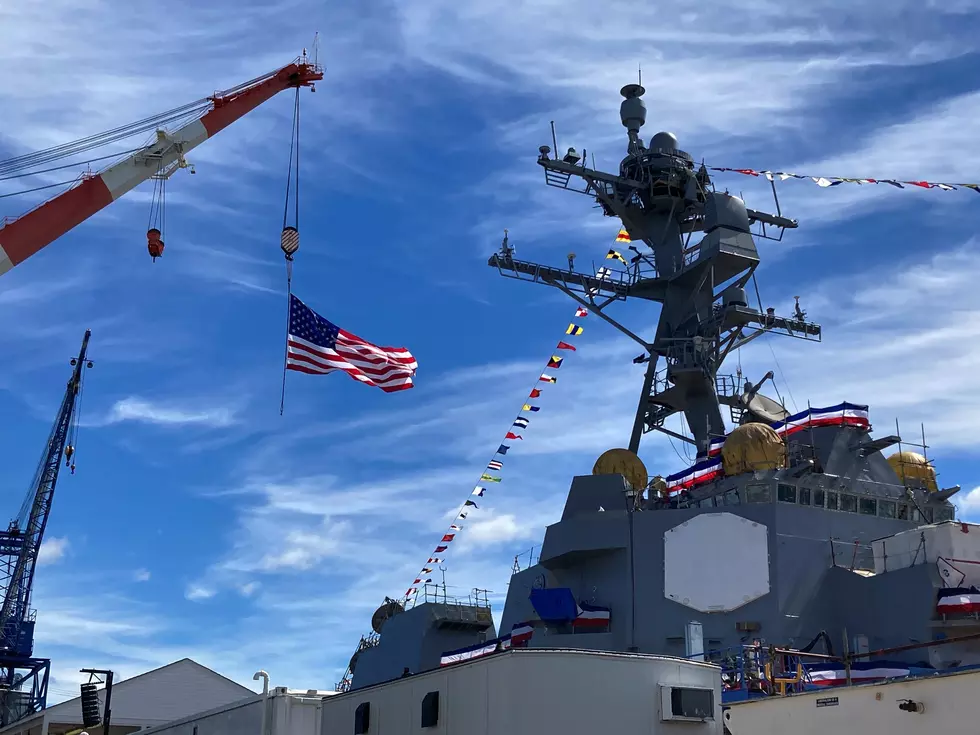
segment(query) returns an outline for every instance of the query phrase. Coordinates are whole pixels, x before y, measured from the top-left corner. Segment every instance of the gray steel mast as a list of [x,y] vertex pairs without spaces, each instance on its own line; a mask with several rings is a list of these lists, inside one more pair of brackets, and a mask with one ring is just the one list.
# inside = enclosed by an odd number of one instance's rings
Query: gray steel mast
[[[731,351],[768,332],[819,341],[822,329],[807,320],[798,305],[794,317],[777,317],[772,309],[763,309],[756,289],[758,305],[750,303],[745,291],[760,261],[749,226],[759,222],[758,237],[779,240],[785,229],[798,227],[795,220],[746,208],[740,198],[714,189],[704,164],[696,168],[691,155],[679,149],[676,137],[667,131],[655,134],[647,147],[638,134],[646,119],[642,85],[630,84],[622,88],[621,120],[628,133],[627,153],[617,175],[588,168],[587,158],[571,148],[560,160],[547,145],[539,148],[538,164],[545,169],[546,184],[594,197],[606,216],[617,217],[630,235],[632,256],[625,270],[601,268],[593,275],[575,271],[571,254],[568,270],[517,260],[507,242],[487,261],[504,275],[554,286],[640,344],[645,352],[633,362],[648,364],[628,448],[637,453],[642,435],[654,429],[695,444],[699,452],[706,451],[711,438],[726,433],[720,405],[730,405],[733,417],[772,419],[772,415],[751,410],[750,401],[762,384],[738,386],[730,376],[718,377],[718,369]],[[654,342],[648,342],[604,312],[609,303],[631,297],[662,304]],[[684,414],[693,439],[664,428],[664,421],[678,411]],[[768,224],[780,234],[774,238],[765,231]],[[690,243],[694,232],[704,233],[699,242]]]

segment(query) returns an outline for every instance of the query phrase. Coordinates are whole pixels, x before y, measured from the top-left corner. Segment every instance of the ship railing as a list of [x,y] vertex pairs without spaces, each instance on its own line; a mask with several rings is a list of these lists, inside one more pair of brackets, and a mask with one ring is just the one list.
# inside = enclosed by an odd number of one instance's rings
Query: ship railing
[[481,589],[472,589],[467,596],[458,596],[447,593],[450,588],[443,584],[427,583],[421,589],[416,604],[423,602],[435,603],[441,606],[443,619],[452,622],[467,623],[492,621],[491,605],[489,599],[490,591]]
[[829,539],[831,563],[832,567],[845,568],[852,572],[874,574],[875,570],[874,552],[871,545],[862,543],[858,540],[848,541],[832,538]]
[[533,546],[529,549],[515,554],[512,569],[512,575],[526,570],[538,563],[540,559],[540,547]]

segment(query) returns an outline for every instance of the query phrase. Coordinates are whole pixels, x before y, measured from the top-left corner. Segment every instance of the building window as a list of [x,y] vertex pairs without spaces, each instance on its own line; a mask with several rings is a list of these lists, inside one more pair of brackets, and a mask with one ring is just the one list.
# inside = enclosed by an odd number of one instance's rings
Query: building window
[[421,728],[427,728],[437,727],[439,718],[439,691],[431,691],[426,694],[422,700],[421,713]]
[[838,500],[839,496],[838,493],[828,491],[826,494],[826,509],[839,510]]
[[713,691],[706,689],[699,689],[672,687],[670,694],[671,714],[675,717],[708,719],[713,717],[714,712],[713,697]]
[[895,501],[883,500],[878,501],[878,515],[885,518],[896,518],[897,507]]
[[780,502],[791,503],[797,503],[797,490],[796,486],[781,483],[777,485],[777,498]]
[[877,500],[874,498],[866,498],[862,497],[859,501],[860,513],[870,515],[877,515]]
[[354,719],[354,735],[365,735],[369,732],[370,722],[370,702],[363,702],[355,708]]
[[825,491],[821,489],[814,489],[813,494],[813,506],[822,508],[825,507]]
[[841,511],[856,513],[857,511],[857,497],[852,495],[844,494],[840,494],[840,500],[839,507]]
[[810,505],[811,492],[809,488],[800,487],[798,493],[799,491],[799,503],[802,505]]
[[770,486],[767,484],[754,484],[746,486],[746,503],[767,503],[771,502]]
[[901,502],[898,506],[897,519],[905,521],[909,520],[909,506]]

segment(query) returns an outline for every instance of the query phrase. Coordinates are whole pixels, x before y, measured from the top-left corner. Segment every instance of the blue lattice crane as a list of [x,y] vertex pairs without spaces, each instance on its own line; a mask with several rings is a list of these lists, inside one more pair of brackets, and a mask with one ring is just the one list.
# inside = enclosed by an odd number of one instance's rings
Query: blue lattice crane
[[33,657],[34,630],[36,611],[31,608],[31,596],[35,569],[43,536],[51,508],[62,457],[73,472],[74,435],[77,430],[76,408],[80,401],[84,368],[93,366],[85,357],[91,332],[86,330],[78,357],[71,359],[72,375],[34,477],[17,518],[11,521],[7,530],[0,533],[0,584],[3,596],[0,611],[0,726],[4,726],[40,711],[45,708],[50,665],[50,660]]

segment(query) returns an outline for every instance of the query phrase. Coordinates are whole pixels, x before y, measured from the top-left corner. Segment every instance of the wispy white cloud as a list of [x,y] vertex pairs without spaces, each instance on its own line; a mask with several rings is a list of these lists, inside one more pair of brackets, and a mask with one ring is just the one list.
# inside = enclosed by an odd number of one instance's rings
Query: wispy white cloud
[[133,396],[116,401],[102,422],[104,424],[115,424],[125,422],[139,422],[171,427],[191,425],[219,428],[232,426],[237,420],[237,411],[228,407],[193,408],[155,403]]
[[69,542],[67,538],[47,537],[42,542],[38,555],[37,564],[42,565],[53,564],[64,558],[69,546]]
[[139,582],[143,582],[151,580],[151,572],[145,568],[141,568],[136,570],[133,574],[134,581]]
[[185,592],[185,598],[196,602],[206,600],[211,598],[216,594],[215,590],[199,585],[189,585]]

